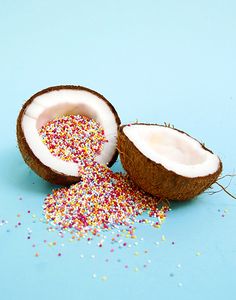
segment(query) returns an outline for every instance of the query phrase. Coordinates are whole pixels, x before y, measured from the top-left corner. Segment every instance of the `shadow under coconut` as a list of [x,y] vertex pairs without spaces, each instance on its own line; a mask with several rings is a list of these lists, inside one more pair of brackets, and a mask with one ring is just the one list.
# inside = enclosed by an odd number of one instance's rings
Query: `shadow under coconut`
[[11,186],[9,187],[25,191],[34,191],[34,193],[45,194],[51,193],[52,189],[59,187],[51,184],[44,180],[32,171],[26,164],[21,156],[20,152],[17,146],[7,149],[4,149],[4,153],[1,154],[2,163],[1,163],[3,175],[1,180],[4,186]]
[[197,198],[200,196],[195,197],[195,198],[183,201],[170,201],[170,207],[172,210],[185,209],[187,207],[195,205],[199,199]]

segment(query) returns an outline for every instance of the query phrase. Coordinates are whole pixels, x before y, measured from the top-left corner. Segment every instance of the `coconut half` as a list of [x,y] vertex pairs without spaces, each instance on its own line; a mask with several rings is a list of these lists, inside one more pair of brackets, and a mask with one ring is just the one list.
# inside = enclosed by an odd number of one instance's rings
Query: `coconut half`
[[118,135],[118,151],[119,149],[122,164],[132,180],[145,191],[153,195],[158,196],[164,199],[175,200],[185,200],[190,199],[196,196],[212,185],[216,181],[222,170],[222,165],[221,160],[201,143],[187,134],[179,130],[160,125],[152,124],[135,124],[124,125],[120,127]]
[[93,119],[99,123],[103,128],[108,142],[104,144],[101,153],[96,157],[96,161],[102,164],[106,164],[110,167],[117,159],[118,153],[116,149],[117,139],[117,132],[120,121],[119,117],[116,111],[109,101],[102,95],[86,87],[66,85],[67,86],[58,86],[50,87],[39,92],[32,96],[23,106],[19,114],[17,121],[17,138],[20,151],[26,163],[40,176],[51,183],[65,185],[78,182],[80,178],[78,164],[73,162],[68,162],[64,161],[59,158],[52,155],[47,147],[43,142],[38,132],[39,129],[49,121],[59,117],[70,115],[82,115]]

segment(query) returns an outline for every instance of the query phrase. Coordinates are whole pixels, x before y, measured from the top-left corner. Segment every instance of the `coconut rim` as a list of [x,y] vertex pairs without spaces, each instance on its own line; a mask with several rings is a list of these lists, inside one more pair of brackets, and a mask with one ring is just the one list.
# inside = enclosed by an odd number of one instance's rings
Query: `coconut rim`
[[[75,182],[79,180],[80,176],[78,172],[78,176],[68,175],[58,171],[48,166],[43,164],[43,163],[34,153],[27,142],[24,133],[22,126],[22,122],[25,112],[27,108],[34,100],[36,98],[41,95],[54,91],[65,90],[79,90],[88,92],[94,95],[105,102],[105,103],[109,108],[114,116],[115,121],[117,126],[117,137],[118,133],[119,126],[121,122],[117,112],[112,104],[101,94],[89,88],[83,86],[77,85],[58,85],[56,86],[52,86],[39,91],[30,97],[23,105],[19,113],[17,120],[17,138],[18,142],[23,139],[24,146],[26,150],[28,156],[36,162],[36,163],[44,168],[44,170],[50,174],[56,174],[66,178],[70,181]],[[108,167],[111,167],[116,161],[118,156],[118,152],[116,148],[114,148],[114,152],[111,158],[107,164]],[[27,162],[27,158],[23,156],[25,161]]]

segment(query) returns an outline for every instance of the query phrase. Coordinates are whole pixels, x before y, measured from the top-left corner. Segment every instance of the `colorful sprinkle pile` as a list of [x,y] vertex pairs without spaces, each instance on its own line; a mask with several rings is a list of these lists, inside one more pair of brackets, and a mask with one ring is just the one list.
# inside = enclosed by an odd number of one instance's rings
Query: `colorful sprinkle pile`
[[70,115],[59,118],[50,121],[40,128],[39,133],[41,137],[43,142],[49,149],[52,154],[56,156],[65,161],[72,161],[76,163],[86,158],[87,159],[93,160],[96,155],[100,154],[102,147],[105,142],[108,142],[105,137],[103,128],[94,120],[84,116],[76,115]]
[[[95,156],[102,151],[103,144],[107,141],[104,134],[104,131],[97,122],[89,118],[77,115],[59,118],[49,122],[40,129],[39,133],[52,154],[64,160],[78,163],[78,171],[82,178],[80,182],[69,187],[54,190],[52,194],[46,197],[43,208],[46,220],[49,221],[63,229],[77,234],[79,239],[89,234],[98,235],[101,230],[108,230],[116,228],[125,227],[128,237],[135,238],[135,223],[149,223],[155,227],[160,227],[160,225],[165,218],[165,213],[168,209],[166,205],[159,209],[158,204],[159,199],[146,194],[140,190],[129,180],[128,176],[121,173],[115,173],[106,167],[95,162]],[[148,211],[149,217],[155,218],[155,221],[141,218],[142,213]]]
[[[169,209],[165,206],[158,210],[158,198],[149,196],[139,189],[129,180],[128,176],[121,173],[115,173],[106,167],[94,162],[92,165],[88,165],[80,168],[80,174],[82,174],[82,181],[73,185],[69,188],[62,188],[54,190],[52,194],[47,196],[44,203],[44,211],[46,219],[58,225],[65,230],[76,230],[81,237],[90,232],[95,235],[102,230],[107,229],[111,229],[120,226],[127,226],[127,233],[131,238],[135,238],[134,228],[133,224],[136,222],[141,223],[151,223],[152,226],[159,227],[162,222],[165,218],[165,212]],[[155,217],[156,221],[139,218],[144,211],[148,211],[149,217]]]

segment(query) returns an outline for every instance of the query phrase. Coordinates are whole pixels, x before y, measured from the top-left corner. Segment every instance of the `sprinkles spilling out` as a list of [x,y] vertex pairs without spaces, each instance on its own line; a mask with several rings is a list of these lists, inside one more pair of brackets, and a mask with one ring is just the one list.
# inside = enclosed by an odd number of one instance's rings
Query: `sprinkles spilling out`
[[[158,199],[147,195],[132,184],[127,176],[120,173],[114,173],[108,168],[97,163],[93,163],[93,165],[85,168],[81,167],[80,172],[82,174],[82,181],[73,185],[69,188],[62,188],[54,190],[52,194],[47,196],[44,203],[44,211],[46,219],[66,230],[76,230],[81,237],[90,232],[95,236],[102,230],[111,229],[115,227],[122,226],[126,226],[126,237],[136,238],[135,233],[134,223],[149,223],[155,227],[160,225],[165,218],[166,206],[160,209],[157,207]],[[144,211],[148,211],[150,217],[156,218],[155,222],[147,219],[143,219],[139,217]],[[102,243],[98,246],[102,247]]]
[[[138,189],[129,179],[127,175],[120,173],[115,173],[105,166],[100,164],[95,161],[95,157],[101,153],[103,145],[107,142],[103,128],[94,120],[79,115],[75,116],[70,115],[50,121],[39,130],[40,135],[52,154],[66,161],[72,161],[78,163],[78,171],[82,178],[80,182],[69,187],[60,188],[55,190],[45,198],[43,209],[46,220],[51,222],[55,225],[59,226],[61,230],[66,230],[73,233],[73,240],[82,238],[89,234],[97,236],[103,230],[109,230],[114,228],[125,227],[126,237],[136,239],[134,223],[139,223],[150,224],[154,227],[159,228],[169,207],[165,206],[159,209],[158,205],[159,198],[150,196]],[[140,216],[147,211],[149,216],[155,218],[155,221],[148,219],[144,219]],[[99,248],[103,246],[103,240],[98,243]]]

